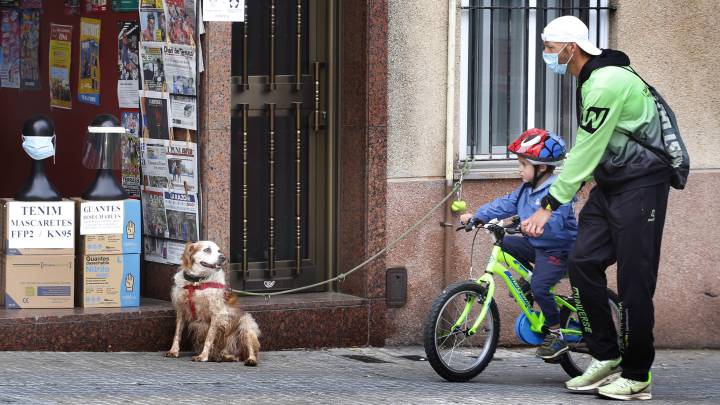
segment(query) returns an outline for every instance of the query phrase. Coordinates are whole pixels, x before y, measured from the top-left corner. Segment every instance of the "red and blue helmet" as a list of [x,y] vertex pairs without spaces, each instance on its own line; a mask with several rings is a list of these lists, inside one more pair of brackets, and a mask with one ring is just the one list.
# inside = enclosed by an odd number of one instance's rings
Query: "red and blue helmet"
[[542,164],[556,166],[561,164],[565,157],[567,151],[564,140],[558,135],[542,129],[536,128],[532,128],[522,133],[508,148],[509,151],[517,155],[526,158],[532,165],[540,165]]

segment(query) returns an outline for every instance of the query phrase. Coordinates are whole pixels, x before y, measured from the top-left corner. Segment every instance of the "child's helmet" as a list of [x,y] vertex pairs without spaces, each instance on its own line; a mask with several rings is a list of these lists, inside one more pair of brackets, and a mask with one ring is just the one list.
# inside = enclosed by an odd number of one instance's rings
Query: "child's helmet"
[[532,165],[540,165],[542,164],[556,166],[561,164],[565,157],[566,153],[566,148],[564,140],[559,136],[543,129],[533,128],[522,133],[508,148],[509,151],[519,156],[526,158]]

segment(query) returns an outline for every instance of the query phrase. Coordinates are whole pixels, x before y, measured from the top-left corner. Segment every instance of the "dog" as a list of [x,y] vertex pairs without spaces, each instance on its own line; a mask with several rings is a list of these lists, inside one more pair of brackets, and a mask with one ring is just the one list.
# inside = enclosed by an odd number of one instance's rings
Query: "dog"
[[171,291],[172,302],[176,310],[176,327],[172,345],[165,357],[179,357],[180,341],[186,324],[195,350],[200,353],[192,357],[192,361],[244,361],[246,366],[256,366],[258,362],[260,329],[251,315],[242,311],[236,297],[230,293],[226,280],[226,275],[223,266],[226,260],[217,245],[209,240],[186,244],[182,259],[182,263],[174,277],[174,284]]

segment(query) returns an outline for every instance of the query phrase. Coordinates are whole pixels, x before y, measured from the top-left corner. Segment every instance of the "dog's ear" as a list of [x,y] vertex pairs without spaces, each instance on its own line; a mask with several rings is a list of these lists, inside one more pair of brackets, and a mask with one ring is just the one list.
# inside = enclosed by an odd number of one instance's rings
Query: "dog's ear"
[[188,242],[185,247],[181,260],[183,267],[188,269],[192,268],[193,264],[193,260],[192,258],[199,248],[200,247],[198,243]]

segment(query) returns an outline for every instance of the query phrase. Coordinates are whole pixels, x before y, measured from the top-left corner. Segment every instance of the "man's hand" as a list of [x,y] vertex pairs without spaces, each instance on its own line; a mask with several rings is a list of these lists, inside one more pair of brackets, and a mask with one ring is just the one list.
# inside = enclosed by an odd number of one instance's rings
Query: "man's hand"
[[543,234],[545,225],[550,219],[552,215],[552,212],[543,208],[540,208],[529,218],[522,222],[522,229],[525,234],[530,237],[539,237]]

